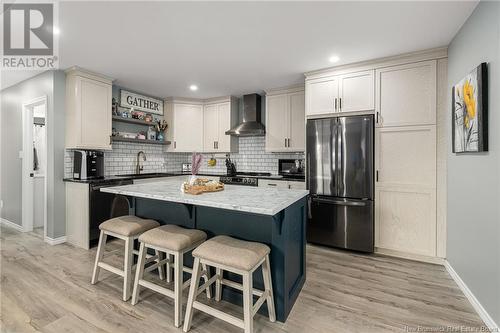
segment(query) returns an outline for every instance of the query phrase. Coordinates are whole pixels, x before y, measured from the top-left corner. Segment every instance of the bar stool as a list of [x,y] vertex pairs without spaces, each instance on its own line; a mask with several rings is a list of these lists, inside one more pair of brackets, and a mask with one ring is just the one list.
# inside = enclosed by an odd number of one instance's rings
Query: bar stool
[[[148,230],[159,226],[159,222],[148,219],[144,219],[131,215],[127,215],[110,219],[100,224],[99,229],[101,230],[91,283],[95,285],[98,281],[98,276],[101,268],[123,277],[124,278],[123,289],[123,301],[127,301],[131,295],[131,283],[133,260],[133,255],[139,252],[133,249],[134,241],[144,232]],[[108,235],[124,240],[125,244],[124,269],[121,270],[102,261],[105,250],[106,241]],[[149,262],[156,260],[160,275],[163,280],[163,271],[159,262],[162,261],[158,252],[155,256],[150,256],[148,259]]]
[[[268,246],[258,243],[239,240],[228,236],[216,236],[202,244],[193,251],[194,261],[192,276],[183,330],[186,332],[190,331],[193,312],[193,308],[197,309],[244,329],[245,333],[253,333],[253,317],[263,303],[267,302],[269,318],[272,323],[276,320],[269,257],[270,250]],[[215,300],[219,302],[221,298],[222,284],[243,291],[244,321],[238,318],[196,301],[196,297],[213,282],[215,277],[216,283],[216,291]],[[216,268],[216,275],[199,287],[200,271],[200,265],[208,265]],[[264,291],[253,289],[253,281],[252,274],[261,264],[265,289]],[[243,276],[243,285],[222,278],[224,269]],[[254,305],[253,301],[253,295],[260,297]]]
[[[174,299],[174,323],[176,327],[180,327],[182,322],[182,293],[184,289],[188,287],[190,283],[190,279],[185,282],[183,280],[183,272],[193,273],[191,268],[184,267],[183,260],[184,254],[192,250],[205,241],[207,237],[206,233],[200,230],[184,228],[176,225],[163,225],[142,234],[139,238],[140,246],[138,264],[138,268],[136,272],[132,300],[133,305],[137,304],[140,289],[140,285]],[[161,253],[166,253],[168,257],[166,260],[169,264],[173,255],[174,259],[174,291],[144,279],[144,272],[148,271],[150,267],[146,268],[145,256],[148,248],[153,249]],[[204,271],[198,274],[204,276],[205,281],[209,281],[209,274],[204,265]],[[206,288],[207,297],[211,299],[210,288]],[[167,276],[170,276],[170,269],[168,269]],[[168,283],[170,278],[167,278]]]

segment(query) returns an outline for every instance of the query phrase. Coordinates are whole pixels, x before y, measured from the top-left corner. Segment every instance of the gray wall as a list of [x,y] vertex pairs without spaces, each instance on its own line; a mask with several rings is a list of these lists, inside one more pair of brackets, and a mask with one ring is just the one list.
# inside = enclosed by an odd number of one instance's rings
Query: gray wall
[[2,90],[0,94],[1,112],[1,141],[0,175],[1,179],[0,197],[4,203],[1,213],[1,217],[17,224],[22,225],[22,207],[21,196],[22,180],[21,174],[22,168],[22,162],[18,155],[22,148],[22,103],[46,94],[47,98],[47,134],[48,138],[47,151],[47,177],[48,187],[47,206],[48,218],[47,235],[52,238],[65,235],[65,212],[64,185],[62,181],[64,170],[64,114],[65,74],[60,71],[48,71],[11,87]]
[[482,1],[455,37],[449,47],[448,53],[449,105],[451,106],[451,87],[483,61],[488,63],[489,81],[489,152],[479,154],[457,155],[451,153],[451,112],[448,113],[449,127],[448,164],[447,259],[498,325],[500,321],[500,155],[500,2],[486,2]]

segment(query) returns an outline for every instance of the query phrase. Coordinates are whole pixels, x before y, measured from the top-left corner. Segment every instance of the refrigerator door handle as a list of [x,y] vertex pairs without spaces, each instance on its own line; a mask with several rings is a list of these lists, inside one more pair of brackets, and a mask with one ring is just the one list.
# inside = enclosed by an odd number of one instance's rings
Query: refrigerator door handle
[[312,202],[313,201],[320,203],[332,204],[346,206],[352,206],[363,207],[367,205],[367,203],[362,201],[348,201],[331,199],[317,198],[312,198]]
[[307,200],[307,206],[308,204],[307,210],[308,208],[307,216],[308,214],[308,219],[312,219],[312,208],[311,210],[312,199],[310,195]]

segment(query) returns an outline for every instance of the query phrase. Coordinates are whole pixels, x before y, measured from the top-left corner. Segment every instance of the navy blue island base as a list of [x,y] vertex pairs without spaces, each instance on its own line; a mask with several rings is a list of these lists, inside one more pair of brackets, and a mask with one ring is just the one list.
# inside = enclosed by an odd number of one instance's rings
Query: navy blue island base
[[[277,321],[285,322],[303,286],[306,276],[305,253],[306,202],[305,197],[297,201],[273,216],[183,203],[179,203],[145,198],[133,197],[135,216],[154,219],[163,224],[174,224],[189,228],[195,228],[205,231],[209,238],[219,235],[226,235],[245,240],[258,242],[266,244],[271,248],[271,269]],[[223,286],[223,299],[236,304],[242,305],[242,293],[225,286]],[[263,289],[262,272],[260,268],[253,274],[254,288]],[[224,277],[241,283],[241,278],[226,271]],[[190,252],[184,259],[186,265],[192,265],[192,258]],[[267,314],[267,310],[264,305],[259,312]]]

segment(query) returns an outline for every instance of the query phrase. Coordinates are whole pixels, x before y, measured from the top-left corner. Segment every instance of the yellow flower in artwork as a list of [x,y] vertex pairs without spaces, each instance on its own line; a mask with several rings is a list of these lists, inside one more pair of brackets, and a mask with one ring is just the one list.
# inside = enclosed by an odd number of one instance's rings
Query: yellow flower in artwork
[[474,96],[474,88],[472,84],[468,81],[466,81],[463,86],[463,94],[464,102],[466,107],[466,111],[467,111],[465,116],[464,121],[466,128],[469,128],[470,124],[470,121],[475,117],[476,111],[476,102]]

